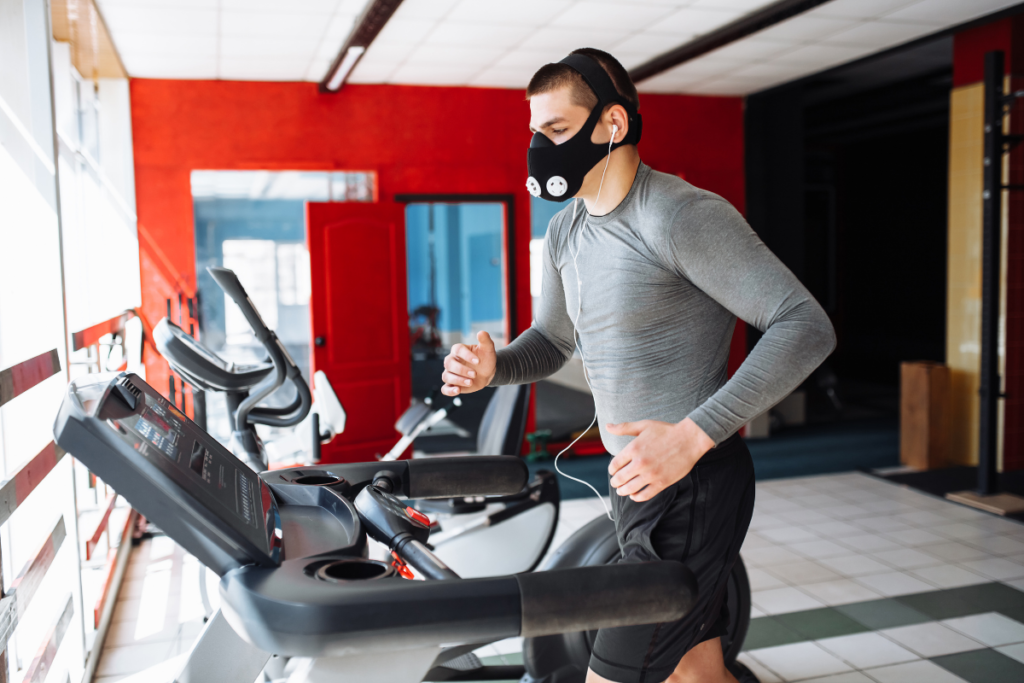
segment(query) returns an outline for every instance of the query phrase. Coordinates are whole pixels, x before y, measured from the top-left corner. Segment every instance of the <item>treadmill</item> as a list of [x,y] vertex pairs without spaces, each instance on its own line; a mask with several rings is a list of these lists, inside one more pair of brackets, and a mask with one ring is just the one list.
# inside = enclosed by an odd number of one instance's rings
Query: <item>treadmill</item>
[[[474,456],[295,468],[255,473],[134,373],[86,375],[70,383],[54,427],[55,440],[220,577],[221,609],[207,622],[175,682],[254,683],[270,659],[289,662],[288,683],[420,682],[435,668],[489,642],[516,636],[532,637],[678,619],[692,609],[697,591],[693,574],[681,564],[671,561],[586,567],[463,580],[430,551],[428,519],[405,501],[476,495],[508,495],[520,491],[528,478],[525,465],[516,457]],[[393,563],[367,559],[367,535],[391,548]]]

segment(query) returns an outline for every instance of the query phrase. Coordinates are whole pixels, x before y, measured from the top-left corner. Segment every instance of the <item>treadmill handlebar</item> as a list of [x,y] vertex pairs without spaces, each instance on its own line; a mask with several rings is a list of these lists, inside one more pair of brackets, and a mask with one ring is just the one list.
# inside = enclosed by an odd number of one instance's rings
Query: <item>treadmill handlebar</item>
[[529,471],[524,461],[515,456],[495,456],[480,455],[476,456],[430,457],[406,461],[408,469],[408,497],[414,499],[449,498],[463,496],[509,495],[520,492],[526,485],[529,477]]
[[640,563],[626,563],[517,574],[522,603],[522,637],[532,637],[605,628],[674,621],[689,613],[696,601],[697,583],[693,573],[681,563],[672,560]]

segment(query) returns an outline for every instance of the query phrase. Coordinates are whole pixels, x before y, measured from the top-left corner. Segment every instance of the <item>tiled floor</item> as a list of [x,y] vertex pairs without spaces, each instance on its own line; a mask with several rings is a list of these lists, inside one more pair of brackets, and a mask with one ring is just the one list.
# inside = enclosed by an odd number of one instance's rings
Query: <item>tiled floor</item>
[[[809,683],[995,683],[1024,681],[1024,525],[982,513],[865,475],[847,474],[759,482],[755,515],[742,552],[752,584],[753,618],[742,659],[765,683],[805,681]],[[163,661],[185,652],[201,626],[196,563],[171,542],[158,537],[135,551],[99,672],[102,683],[158,683],[175,663]],[[604,512],[599,501],[592,498],[564,502],[553,548],[584,523]],[[485,647],[477,652],[488,663],[519,663],[521,644],[515,639]]]

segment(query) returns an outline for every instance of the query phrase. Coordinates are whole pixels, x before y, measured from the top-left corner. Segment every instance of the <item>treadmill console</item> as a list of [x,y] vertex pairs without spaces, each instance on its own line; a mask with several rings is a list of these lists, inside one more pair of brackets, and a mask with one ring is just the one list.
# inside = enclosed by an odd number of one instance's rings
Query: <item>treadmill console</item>
[[118,491],[137,493],[131,497],[134,506],[219,574],[247,563],[273,567],[281,562],[282,538],[280,515],[271,491],[261,478],[136,375],[90,375],[72,382],[55,426],[55,441]]

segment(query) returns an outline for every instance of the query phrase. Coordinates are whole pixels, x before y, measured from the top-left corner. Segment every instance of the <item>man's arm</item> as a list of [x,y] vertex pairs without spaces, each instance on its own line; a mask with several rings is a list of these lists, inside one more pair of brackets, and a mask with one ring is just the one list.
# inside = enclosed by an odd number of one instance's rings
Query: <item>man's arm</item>
[[729,381],[688,416],[715,442],[719,443],[750,420],[779,402],[798,386],[834,350],[836,342],[833,327],[827,315],[809,292],[785,265],[767,248],[737,211],[724,200],[713,197],[699,200],[679,214],[686,220],[676,225],[668,245],[673,262],[683,276],[738,317],[763,332],[763,336]]
[[[543,264],[543,289],[539,307],[532,326],[503,349],[496,352],[489,336],[483,332],[478,335],[479,344],[470,346],[455,344],[446,359],[442,393],[451,396],[477,391],[487,386],[530,383],[546,378],[562,367],[572,355],[575,346],[573,325],[566,312],[565,297],[561,280],[552,255],[552,237],[545,244]],[[554,218],[548,230],[549,237],[554,234]]]
[[828,317],[802,284],[765,246],[735,209],[720,198],[709,197],[682,208],[666,243],[660,245],[666,263],[738,317],[765,333],[731,379],[678,424],[648,420],[607,426],[611,433],[637,437],[609,463],[610,484],[618,494],[639,502],[647,501],[688,474],[704,453],[796,388],[835,348],[835,335]]

